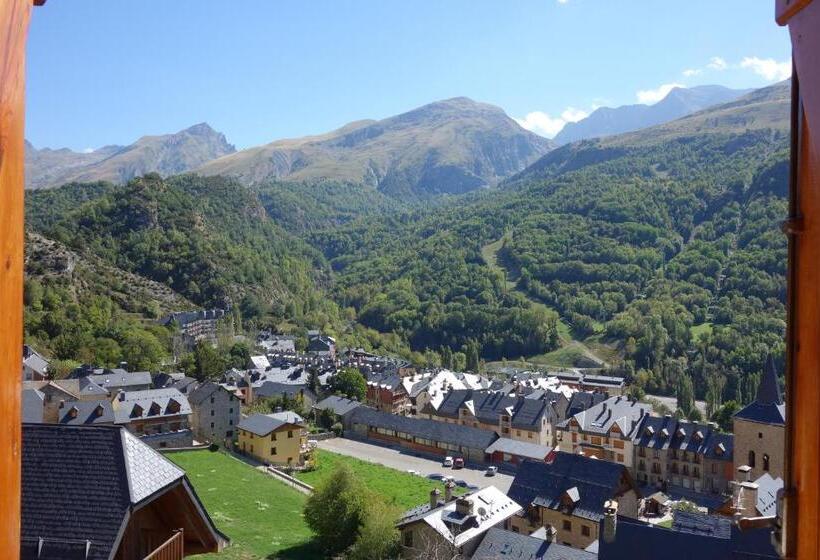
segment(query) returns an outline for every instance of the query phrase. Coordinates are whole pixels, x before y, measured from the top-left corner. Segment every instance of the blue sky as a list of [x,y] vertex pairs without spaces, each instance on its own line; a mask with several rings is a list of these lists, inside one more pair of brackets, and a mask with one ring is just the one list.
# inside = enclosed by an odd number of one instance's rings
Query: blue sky
[[323,132],[361,118],[384,118],[435,100],[462,95],[499,105],[528,127],[544,135],[553,135],[565,120],[576,120],[597,106],[657,101],[672,84],[691,85],[718,83],[732,87],[760,87],[788,76],[790,50],[787,32],[774,24],[772,0],[654,2],[621,0],[428,0],[255,0],[151,0],[129,1],[51,0],[33,12],[28,48],[27,137],[38,147],[68,147],[79,150],[132,142],[141,135],[172,132],[206,120],[240,149],[282,138]]

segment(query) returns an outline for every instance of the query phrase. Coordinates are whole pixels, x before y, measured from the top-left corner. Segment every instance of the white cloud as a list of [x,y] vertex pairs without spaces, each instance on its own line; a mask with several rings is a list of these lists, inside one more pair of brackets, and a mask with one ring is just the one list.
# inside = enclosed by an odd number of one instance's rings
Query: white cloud
[[727,62],[723,58],[715,56],[711,58],[709,63],[707,64],[707,68],[714,70],[720,71],[727,70],[728,66]]
[[701,74],[702,70],[698,69],[687,69],[682,72],[683,76],[688,77],[690,77]]
[[741,68],[751,69],[754,73],[769,81],[778,81],[783,80],[791,76],[792,65],[790,61],[778,62],[771,58],[763,59],[756,57],[744,57],[740,64]]
[[685,87],[684,85],[677,83],[667,83],[669,84],[664,84],[655,89],[645,90],[639,90],[636,94],[639,103],[648,104],[652,104],[661,100],[668,95],[671,90],[677,87]]
[[82,152],[86,154],[89,154],[94,152],[95,150],[92,148],[85,148]]
[[569,0],[558,0],[556,1],[560,4],[567,4]]
[[521,127],[525,129],[545,137],[552,138],[559,133],[568,122],[577,122],[587,117],[589,112],[572,107],[567,107],[559,116],[553,117],[542,111],[536,111],[528,113],[525,117],[514,119]]

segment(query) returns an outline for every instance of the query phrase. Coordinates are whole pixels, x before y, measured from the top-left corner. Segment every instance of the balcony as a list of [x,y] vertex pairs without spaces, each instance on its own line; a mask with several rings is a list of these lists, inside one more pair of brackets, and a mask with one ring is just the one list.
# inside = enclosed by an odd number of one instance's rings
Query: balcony
[[177,529],[172,536],[147,556],[143,560],[182,560],[184,556],[184,534],[182,529]]

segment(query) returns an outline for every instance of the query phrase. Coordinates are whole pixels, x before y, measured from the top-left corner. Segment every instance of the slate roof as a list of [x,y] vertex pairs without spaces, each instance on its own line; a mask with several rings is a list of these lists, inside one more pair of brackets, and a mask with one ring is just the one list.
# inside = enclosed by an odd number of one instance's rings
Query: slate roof
[[530,399],[522,396],[516,397],[511,397],[501,392],[489,391],[476,391],[468,389],[456,389],[448,392],[435,412],[435,416],[441,416],[455,419],[459,418],[459,410],[463,407],[467,407],[475,418],[484,423],[497,425],[501,415],[509,415],[511,419],[511,427],[530,430],[538,430],[543,416],[548,413],[550,404],[546,400]]
[[[173,388],[121,392],[118,396],[117,401],[113,406],[116,424],[128,423],[136,419],[145,419],[169,416],[189,415],[192,411],[187,397],[178,390]],[[175,412],[169,409],[172,399],[181,405],[179,411]],[[158,405],[160,412],[154,413],[151,409],[154,404]]]
[[24,344],[24,355],[23,364],[39,374],[45,376],[47,373],[49,362],[42,356],[30,347]]
[[603,539],[599,540],[599,558],[607,560],[635,560],[641,558],[654,558],[660,554],[664,560],[735,560],[774,559],[778,557],[770,542],[770,529],[764,528],[741,531],[727,519],[724,521],[719,518],[703,519],[709,517],[703,514],[677,512],[675,516],[681,516],[682,522],[673,524],[671,529],[645,523],[621,516],[617,518],[615,538],[611,543]]
[[779,389],[778,378],[772,357],[768,356],[759,385],[756,399],[734,415],[734,417],[755,422],[778,425],[785,425],[785,406]]
[[277,429],[283,426],[288,425],[305,426],[304,420],[296,413],[289,411],[270,414],[255,414],[241,420],[238,427],[243,430],[248,431],[256,435],[265,436]]
[[88,377],[83,377],[78,380],[78,396],[83,397],[95,396],[101,398],[109,396],[110,392],[90,378],[94,376],[86,376]]
[[579,425],[582,432],[605,435],[609,432],[613,424],[617,424],[623,435],[630,438],[636,431],[643,416],[651,412],[651,407],[646,404],[631,400],[624,396],[615,396],[605,400],[598,404],[586,410],[576,414],[561,425],[566,426],[574,419]]
[[722,433],[707,424],[683,421],[670,416],[662,417],[645,416],[633,437],[633,442],[636,446],[658,450],[673,449],[696,453],[712,459],[719,460],[732,461],[733,457],[734,438],[732,434]]
[[572,395],[567,411],[567,417],[571,417],[600,403],[607,399],[608,395],[606,393],[596,392],[577,392]]
[[266,381],[257,387],[253,388],[254,398],[262,397],[263,398],[275,396],[281,396],[284,394],[294,397],[304,392],[308,397],[315,397],[312,391],[309,390],[306,384],[288,384],[269,381]]
[[70,425],[115,424],[115,415],[110,401],[104,400],[96,400],[94,401],[78,401],[66,403],[59,411],[58,416],[58,423]]
[[532,504],[556,511],[562,509],[562,497],[568,491],[575,488],[579,497],[572,510],[572,515],[595,521],[600,520],[603,516],[604,503],[608,500],[614,498],[621,485],[622,478],[629,476],[624,466],[611,462],[589,458],[576,454],[557,452],[551,462],[546,463],[527,460],[520,464],[517,473],[507,494],[525,509]]
[[22,421],[25,423],[42,423],[44,414],[44,405],[45,396],[41,391],[34,389],[24,389],[22,392]]
[[403,432],[415,436],[439,442],[449,443],[473,449],[479,449],[484,450],[499,437],[495,432],[456,424],[451,424],[439,421],[395,415],[379,411],[366,406],[360,406],[349,413],[347,422],[354,424],[362,424],[372,427],[379,427]]
[[551,447],[528,442],[515,440],[508,438],[500,437],[486,449],[486,453],[491,454],[495,452],[500,452],[527,458],[543,461],[552,450]]
[[334,395],[324,399],[312,407],[315,410],[323,410],[330,409],[338,416],[343,416],[357,407],[361,406],[361,402]]
[[557,543],[550,543],[542,539],[517,533],[494,527],[489,530],[472,556],[472,560],[595,560],[598,555]]
[[127,389],[130,387],[137,387],[144,386],[151,387],[152,381],[150,372],[130,372],[120,369],[107,370],[102,374],[89,375],[85,379],[96,384],[101,387],[110,391],[114,391],[118,389]]
[[[130,509],[162,489],[185,480],[185,472],[122,428],[110,426],[75,426],[36,424],[24,424],[23,429],[22,478],[22,540],[21,553],[23,559],[62,560],[85,558],[92,560],[107,560],[110,556]],[[40,537],[45,539],[39,556],[37,551]],[[211,530],[218,533],[211,523]]]
[[769,473],[765,473],[754,482],[758,485],[757,498],[757,504],[756,508],[759,514],[766,517],[775,515],[776,511],[777,491],[784,487],[784,481],[780,478],[773,478]]

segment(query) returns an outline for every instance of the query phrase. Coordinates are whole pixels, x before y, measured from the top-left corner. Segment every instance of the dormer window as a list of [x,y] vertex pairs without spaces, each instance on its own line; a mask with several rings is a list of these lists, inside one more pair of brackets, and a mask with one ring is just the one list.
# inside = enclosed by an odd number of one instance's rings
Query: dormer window
[[660,436],[663,438],[667,438],[669,435],[669,431],[665,428],[663,428],[660,433]]
[[726,449],[724,444],[722,443],[721,443],[717,445],[715,449],[715,453],[719,455],[723,455],[725,453]]
[[653,427],[652,426],[648,426],[645,430],[645,434],[650,437],[654,435],[655,431]]
[[167,411],[170,413],[179,413],[181,407],[180,403],[176,400],[174,399],[170,399],[167,406]]
[[104,412],[104,408],[102,405],[98,405],[95,409],[95,415],[96,417],[100,417],[102,416]]
[[153,416],[155,415],[159,415],[161,412],[161,408],[159,404],[153,401],[149,409],[149,415]]
[[72,406],[69,411],[68,413],[71,418],[77,418],[79,410],[76,406]]
[[142,417],[144,413],[144,409],[139,404],[135,404],[133,408],[132,407],[131,417]]
[[685,430],[682,427],[677,430],[677,435],[682,438],[683,438],[687,435],[686,434]]
[[693,435],[693,439],[698,442],[702,441],[704,436],[703,437],[703,433],[699,430],[694,433]]

